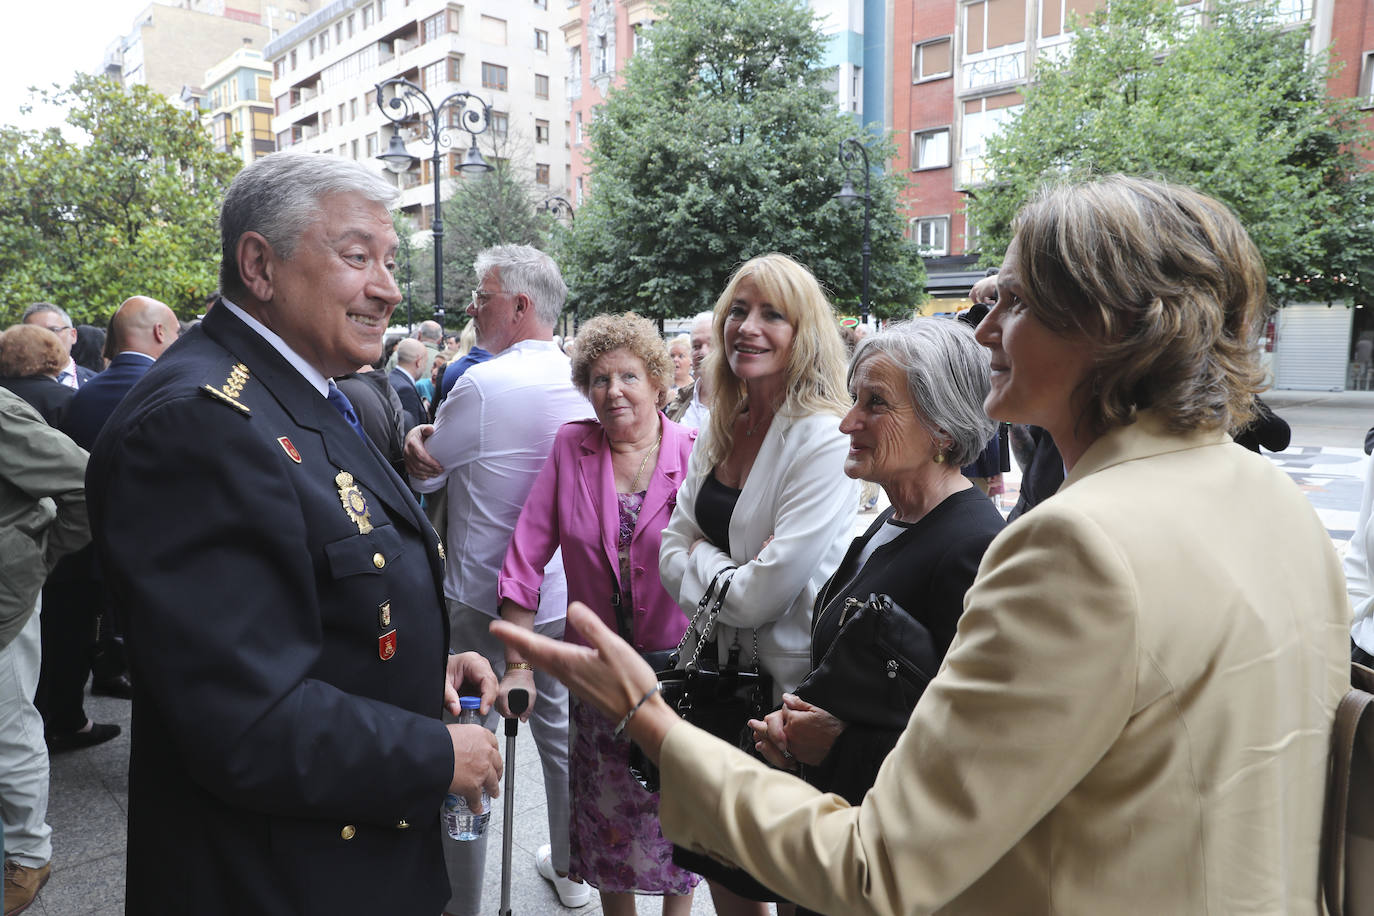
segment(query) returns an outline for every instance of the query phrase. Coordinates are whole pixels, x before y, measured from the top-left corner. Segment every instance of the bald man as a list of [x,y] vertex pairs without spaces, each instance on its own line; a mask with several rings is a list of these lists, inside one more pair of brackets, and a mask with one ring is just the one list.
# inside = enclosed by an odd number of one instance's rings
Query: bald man
[[65,431],[83,448],[90,449],[105,422],[122,399],[153,363],[179,337],[179,321],[171,309],[158,300],[143,296],[134,296],[124,301],[110,320],[108,332],[113,359],[106,371],[94,377],[79,389],[71,404],[65,423]]
[[397,393],[406,416],[406,431],[421,423],[428,422],[429,414],[422,402],[416,383],[428,369],[428,349],[420,341],[408,338],[400,341],[395,350],[396,366],[389,375],[390,384]]

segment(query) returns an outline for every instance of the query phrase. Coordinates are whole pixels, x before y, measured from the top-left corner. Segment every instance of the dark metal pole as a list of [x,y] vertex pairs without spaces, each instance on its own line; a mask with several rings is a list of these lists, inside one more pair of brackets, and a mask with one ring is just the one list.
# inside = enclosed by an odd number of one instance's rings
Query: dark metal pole
[[869,321],[870,307],[869,293],[870,285],[870,257],[871,249],[870,238],[871,216],[871,197],[869,191],[869,170],[867,166],[867,157],[865,153],[865,186],[864,201],[865,207],[864,214],[862,254],[862,281],[861,320],[864,325],[868,325]]
[[[445,316],[443,290],[443,225],[441,213],[440,184],[440,167],[441,155],[437,141],[434,145],[432,159],[434,198],[434,209],[431,227],[434,246],[436,304],[434,317],[443,330],[445,323]],[[437,139],[439,121],[438,112],[433,114],[435,135]]]

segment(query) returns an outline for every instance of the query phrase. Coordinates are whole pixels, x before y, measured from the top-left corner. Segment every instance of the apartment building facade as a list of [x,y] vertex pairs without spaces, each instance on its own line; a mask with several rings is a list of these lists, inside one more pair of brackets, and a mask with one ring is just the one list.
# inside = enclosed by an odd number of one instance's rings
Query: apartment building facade
[[276,150],[272,124],[271,66],[264,60],[261,50],[245,47],[237,50],[205,72],[202,92],[199,99],[202,120],[216,149],[235,154],[246,164]]
[[[567,105],[559,72],[563,52],[558,10],[549,10],[548,0],[473,0],[463,3],[446,0],[335,0],[271,42],[264,53],[272,68],[273,130],[278,149],[298,148],[372,163],[380,173],[389,175],[374,158],[388,147],[394,126],[377,106],[375,86],[397,76],[417,84],[437,106],[452,93],[469,90],[490,106],[490,122],[479,142],[484,155],[504,158],[550,195],[564,193],[569,153],[565,128]],[[423,229],[431,223],[433,198],[430,143],[414,125],[400,129],[419,165],[393,178],[402,190],[402,209],[417,217]],[[453,146],[442,148],[442,178],[455,178],[469,138],[459,126],[458,111],[449,108],[444,117]]]
[[[898,155],[890,167],[906,171],[912,184],[907,193],[909,233],[925,251],[932,295],[960,297],[983,271],[977,269],[977,229],[963,215],[967,195],[990,177],[985,159],[986,142],[1023,104],[1021,89],[1034,77],[1035,61],[1063,49],[1071,38],[1067,25],[1073,15],[1084,19],[1106,0],[897,0],[893,4],[893,101],[890,125],[898,142]],[[1374,58],[1374,14],[1367,0],[1282,0],[1279,12],[1283,27],[1309,29],[1313,49],[1332,44],[1343,69],[1330,80],[1333,94],[1369,97]]]
[[129,32],[108,45],[99,71],[127,87],[140,83],[171,100],[197,96],[207,69],[242,47],[262,50],[282,24],[292,24],[304,17],[318,4],[318,0],[274,0],[273,4],[255,0],[235,0],[232,6],[220,0],[180,0],[176,2],[151,2],[135,18]]

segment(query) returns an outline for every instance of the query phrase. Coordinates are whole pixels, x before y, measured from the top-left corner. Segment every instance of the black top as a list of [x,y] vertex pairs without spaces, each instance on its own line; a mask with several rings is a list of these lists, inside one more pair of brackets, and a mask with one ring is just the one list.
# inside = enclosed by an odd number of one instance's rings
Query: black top
[[732,516],[742,490],[726,486],[719,481],[712,470],[708,475],[697,495],[695,509],[698,526],[711,544],[725,553],[730,553],[729,540],[729,528]]
[[[855,539],[839,567],[818,596],[814,611],[812,663],[817,665],[840,630],[841,611],[850,596],[865,602],[871,594],[885,594],[930,631],[936,657],[931,660],[932,671],[938,668],[954,636],[963,608],[964,594],[973,581],[986,548],[1006,524],[992,503],[980,490],[971,487],[952,494],[890,542],[876,549],[863,568],[854,568],[865,544],[885,525],[895,510],[889,507],[861,537]],[[866,728],[851,724],[837,739],[826,759],[814,767],[804,767],[803,777],[821,789],[835,792],[857,805],[872,784],[883,759],[895,744],[900,732]],[[913,696],[907,713],[916,706]]]

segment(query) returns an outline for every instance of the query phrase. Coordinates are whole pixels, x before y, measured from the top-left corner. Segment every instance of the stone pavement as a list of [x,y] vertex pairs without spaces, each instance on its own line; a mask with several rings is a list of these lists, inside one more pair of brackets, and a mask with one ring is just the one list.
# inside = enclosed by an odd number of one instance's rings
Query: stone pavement
[[[90,697],[86,710],[96,721],[120,723],[125,733],[106,745],[53,757],[49,820],[54,830],[54,869],[49,883],[29,912],[38,916],[115,916],[123,912],[124,867],[130,710],[128,701]],[[1293,427],[1293,443],[1286,452],[1268,455],[1305,491],[1339,548],[1349,539],[1359,509],[1364,431],[1374,424],[1374,392],[1270,392],[1264,398]],[[512,916],[601,912],[598,900],[577,911],[560,907],[551,886],[535,873],[532,852],[548,838],[541,770],[533,740],[524,729],[517,740],[512,897]],[[502,809],[499,804],[492,821],[482,912],[496,915],[499,908]],[[1007,474],[1008,493],[998,500],[1004,512],[1014,505],[1020,470]],[[704,885],[695,896],[692,912],[697,916],[715,913]],[[639,914],[659,914],[659,900],[645,897],[638,900]],[[874,516],[865,513],[856,519],[855,532],[864,531]]]

